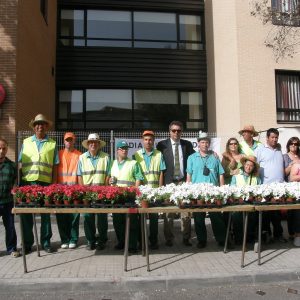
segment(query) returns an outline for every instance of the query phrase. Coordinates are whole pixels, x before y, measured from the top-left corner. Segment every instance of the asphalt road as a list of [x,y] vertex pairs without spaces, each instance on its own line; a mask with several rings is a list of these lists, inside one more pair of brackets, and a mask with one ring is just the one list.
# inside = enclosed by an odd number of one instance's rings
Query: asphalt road
[[161,299],[172,300],[182,299],[186,300],[191,299],[240,299],[244,300],[253,299],[258,299],[265,300],[270,299],[274,300],[293,299],[300,299],[300,281],[298,282],[266,283],[267,284],[249,285],[219,286],[204,288],[197,288],[197,285],[189,289],[179,288],[181,289],[165,290],[141,291],[117,292],[90,290],[92,291],[56,291],[51,289],[51,285],[49,283],[49,289],[42,291],[36,291],[32,292],[28,291],[24,292],[14,292],[13,288],[6,290],[2,289],[0,292],[0,299],[11,300],[15,299],[48,300],[52,299],[73,300],[85,299],[94,300],[113,300],[118,299],[125,300],[129,299],[136,300],[157,300]]

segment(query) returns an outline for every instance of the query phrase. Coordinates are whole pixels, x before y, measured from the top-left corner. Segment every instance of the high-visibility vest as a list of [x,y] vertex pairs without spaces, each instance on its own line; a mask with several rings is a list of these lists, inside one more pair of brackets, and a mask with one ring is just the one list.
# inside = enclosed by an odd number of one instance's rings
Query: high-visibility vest
[[143,150],[141,149],[134,154],[135,158],[135,159],[139,164],[141,167],[144,178],[143,182],[144,184],[154,188],[159,186],[159,180],[161,171],[160,170],[160,165],[162,157],[162,156],[161,152],[155,149],[153,150],[153,154],[152,154],[149,168],[148,170],[143,156]]
[[32,140],[32,136],[23,140],[23,148],[21,160],[22,166],[22,171],[23,177],[21,178],[25,181],[39,181],[49,183],[53,182],[52,181],[53,166],[56,143],[54,140],[49,138],[43,145],[39,152],[36,142]]
[[[236,179],[236,186],[237,186],[241,187],[246,185],[250,185],[250,180],[251,176],[248,176],[246,180],[245,179],[243,174],[237,174],[239,175],[235,175]],[[256,175],[255,177],[254,175],[251,180],[251,185],[256,185],[258,184],[257,179]]]
[[[242,152],[243,153],[247,156],[256,156],[253,149],[251,149],[249,145],[244,141],[241,141],[239,144],[239,146]],[[260,142],[256,141],[257,144],[261,144]]]
[[108,154],[101,151],[98,153],[99,157],[96,167],[94,167],[90,159],[86,155],[86,153],[80,155],[79,159],[81,163],[82,171],[82,176],[83,184],[86,185],[104,185],[105,183],[106,176],[107,172],[107,167],[109,162],[109,158]]
[[60,150],[59,153],[59,160],[60,162],[58,166],[58,175],[57,182],[61,184],[74,185],[78,183],[77,174],[77,169],[78,165],[79,157],[82,153],[75,149],[74,150],[68,153],[69,154],[71,159],[70,158],[69,166],[66,159],[65,154],[66,150]]
[[116,177],[117,181],[116,185],[119,186],[125,186],[123,187],[130,186],[134,186],[136,182],[136,178],[135,180],[134,175],[135,166],[137,162],[133,160],[129,159],[127,159],[124,163],[124,164],[121,170],[120,171],[118,165],[118,161],[114,159],[111,169],[111,177]]

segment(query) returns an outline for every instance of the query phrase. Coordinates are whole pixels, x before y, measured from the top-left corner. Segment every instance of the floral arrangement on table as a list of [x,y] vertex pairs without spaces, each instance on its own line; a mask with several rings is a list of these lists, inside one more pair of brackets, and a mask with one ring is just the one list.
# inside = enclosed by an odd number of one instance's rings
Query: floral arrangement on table
[[140,191],[134,187],[101,186],[91,186],[71,185],[53,184],[48,186],[30,185],[12,188],[12,193],[14,197],[15,204],[18,206],[35,206],[58,207],[74,206],[85,207],[94,206],[94,207],[111,205],[110,206],[116,205],[119,206],[134,206],[136,198],[140,195]]
[[300,183],[294,182],[290,183],[275,183],[252,186],[247,185],[243,187],[225,185],[220,187],[205,183],[198,184],[184,183],[180,185],[171,184],[157,188],[151,188],[147,186],[139,186],[140,194],[137,198],[137,202],[141,205],[142,201],[148,201],[150,205],[155,205],[160,206],[167,199],[169,204],[176,205],[180,207],[217,207],[225,205],[250,204],[278,204],[295,203],[300,201]]

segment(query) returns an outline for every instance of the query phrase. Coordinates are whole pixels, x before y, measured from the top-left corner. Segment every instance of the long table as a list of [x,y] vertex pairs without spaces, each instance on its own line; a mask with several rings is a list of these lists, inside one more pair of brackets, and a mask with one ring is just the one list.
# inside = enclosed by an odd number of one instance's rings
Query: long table
[[294,204],[286,204],[262,205],[255,205],[255,210],[259,212],[259,220],[258,239],[258,247],[257,251],[258,255],[258,265],[261,265],[261,244],[262,224],[262,214],[263,212],[281,210],[293,210],[300,209],[300,204],[298,203]]
[[[143,256],[146,256],[147,267],[147,271],[150,271],[148,239],[147,221],[146,214],[157,213],[187,213],[200,212],[204,213],[215,212],[229,212],[229,217],[224,248],[224,253],[228,252],[227,251],[228,238],[231,219],[231,213],[236,212],[241,212],[245,213],[244,224],[244,232],[241,263],[241,267],[244,267],[244,261],[246,245],[246,238],[248,219],[248,213],[254,211],[255,207],[252,205],[236,205],[232,206],[197,208],[179,208],[175,206],[165,207],[139,208],[44,208],[37,208],[17,207],[13,208],[12,213],[21,215],[24,214],[32,214],[34,223],[34,234],[38,257],[40,254],[39,244],[35,218],[36,214],[52,214],[75,213],[90,213],[94,214],[109,213],[117,213],[126,214],[125,244],[124,251],[124,270],[127,271],[128,253],[130,222],[130,214],[134,214],[138,213],[142,216],[141,220],[142,228],[142,252]],[[20,227],[22,246],[24,273],[28,272],[26,260],[23,227],[20,218]]]

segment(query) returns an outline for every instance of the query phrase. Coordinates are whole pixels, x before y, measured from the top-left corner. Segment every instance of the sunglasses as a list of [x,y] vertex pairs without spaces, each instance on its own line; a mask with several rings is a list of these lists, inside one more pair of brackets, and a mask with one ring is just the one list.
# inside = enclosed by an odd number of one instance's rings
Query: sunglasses
[[127,151],[128,151],[128,148],[118,148],[118,150]]
[[180,129],[176,130],[178,129],[174,129],[170,130],[174,133],[176,132],[180,133],[182,130]]
[[230,145],[237,145],[239,144],[235,142],[231,142],[231,143],[228,144]]
[[293,142],[295,143],[291,143],[290,146],[292,145],[295,146],[299,146],[299,143]]

